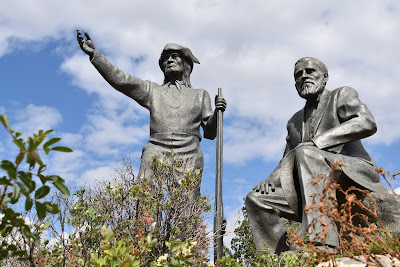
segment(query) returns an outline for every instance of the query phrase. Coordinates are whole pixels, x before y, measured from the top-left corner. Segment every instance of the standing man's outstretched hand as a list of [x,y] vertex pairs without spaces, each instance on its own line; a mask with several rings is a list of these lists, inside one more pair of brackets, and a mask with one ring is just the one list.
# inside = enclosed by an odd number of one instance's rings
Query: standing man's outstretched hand
[[91,58],[92,58],[95,50],[95,48],[94,44],[92,40],[87,32],[84,32],[86,39],[83,37],[79,29],[77,29],[77,39],[80,46],[83,51]]

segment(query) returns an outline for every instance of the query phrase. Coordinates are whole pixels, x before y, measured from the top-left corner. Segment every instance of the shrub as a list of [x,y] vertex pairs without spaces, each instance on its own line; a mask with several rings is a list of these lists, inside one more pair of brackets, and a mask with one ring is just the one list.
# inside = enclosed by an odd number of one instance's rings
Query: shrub
[[[185,168],[185,163],[175,157],[171,161],[154,158],[152,165],[154,176],[149,179],[136,179],[132,165],[128,160],[123,160],[120,168],[116,170],[112,180],[99,182],[91,186],[86,186],[75,191],[71,199],[57,198],[62,208],[63,216],[54,215],[52,222],[62,225],[61,220],[65,221],[72,229],[68,237],[63,240],[58,238],[55,246],[41,246],[40,252],[37,256],[37,261],[44,265],[58,262],[68,266],[74,266],[112,263],[122,267],[127,262],[134,264],[139,262],[142,267],[158,262],[164,262],[170,266],[181,266],[176,263],[186,262],[187,266],[206,264],[210,240],[204,221],[205,215],[211,209],[208,196],[193,197],[199,188],[200,172],[182,172]],[[115,262],[114,258],[125,259],[120,262]],[[59,232],[56,236],[63,237]]]

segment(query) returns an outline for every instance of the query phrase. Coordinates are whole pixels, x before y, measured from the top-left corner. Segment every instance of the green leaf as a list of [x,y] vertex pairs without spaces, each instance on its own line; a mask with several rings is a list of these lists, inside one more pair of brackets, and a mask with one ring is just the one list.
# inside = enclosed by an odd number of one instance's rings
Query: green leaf
[[38,170],[38,173],[42,173],[43,172],[47,169],[47,165],[41,165]]
[[[49,129],[51,130],[47,130],[47,131],[43,133],[39,132],[39,135],[42,135],[43,138],[47,136],[49,134],[55,130]],[[42,130],[41,130],[42,132],[44,131]]]
[[112,247],[108,244],[103,244],[100,246],[100,250],[104,251],[107,250],[108,250]]
[[25,250],[22,250],[18,251],[14,251],[12,254],[13,257],[21,256],[25,256],[27,252]]
[[7,171],[9,177],[15,180],[16,178],[16,169],[15,165],[11,162],[7,160],[3,160],[0,165],[0,168],[6,171]]
[[29,198],[26,198],[25,205],[25,210],[27,211],[31,210],[32,206],[33,206],[33,202],[31,198],[27,197]]
[[101,232],[100,232],[103,237],[109,232],[109,230],[107,226],[103,225],[101,228]]
[[55,138],[53,138],[47,141],[43,146],[43,148],[47,148],[47,147],[56,143],[60,141],[62,139],[57,137]]
[[28,143],[29,145],[27,150],[30,152],[34,151],[35,147],[35,145],[34,138],[33,140],[30,136],[28,139]]
[[16,251],[17,249],[17,248],[14,244],[10,244],[9,246],[8,244],[7,250],[12,251]]
[[20,190],[19,187],[15,186],[14,187],[13,191],[10,201],[10,203],[15,204],[17,202],[18,202],[20,196],[20,192],[19,194]]
[[51,149],[46,147],[42,149],[45,151],[46,155],[48,155]]
[[45,185],[41,187],[35,192],[35,199],[39,199],[44,197],[50,192],[50,188],[47,186]]
[[21,193],[25,195],[25,196],[29,196],[29,192],[23,183],[19,182],[17,182],[15,183],[19,186]]
[[45,202],[44,205],[46,206],[46,210],[51,213],[54,214],[56,214],[60,212],[61,210],[59,206],[59,205],[51,203],[52,202]]
[[31,237],[36,243],[40,244],[40,238],[37,234],[33,234],[32,232]]
[[46,217],[46,205],[40,202],[36,201],[35,205],[36,205],[37,214],[39,219],[42,220]]
[[24,144],[23,143],[22,141],[21,143],[21,139],[14,139],[13,142],[19,147],[21,151],[25,151],[26,149]]
[[112,241],[111,240],[114,236],[114,232],[112,230],[108,230],[107,226],[103,225],[101,229],[101,234],[103,237],[104,241],[108,242]]
[[61,193],[68,197],[70,196],[70,194],[69,189],[65,186],[64,181],[59,181],[57,182],[53,182],[53,185],[57,187]]
[[18,174],[19,179],[28,187],[29,191],[29,193],[33,192],[36,187],[36,185],[35,181],[32,180],[32,175],[31,173],[27,173],[22,171],[19,171]]
[[7,115],[5,114],[4,114],[0,116],[0,120],[6,129],[7,128],[9,127],[9,119]]
[[98,256],[97,253],[93,252],[92,254],[91,252],[91,258],[93,261],[97,261],[98,260]]
[[25,153],[24,152],[20,152],[16,158],[15,162],[17,165],[21,163],[23,160],[25,156]]
[[50,223],[49,221],[48,221],[44,223],[43,228],[45,229],[49,227]]
[[50,180],[54,182],[64,182],[64,181],[60,176],[54,175],[50,175],[49,177],[48,175],[46,179],[49,180]]
[[36,152],[38,151],[34,151],[28,154],[37,162],[37,163],[42,164],[42,162],[40,157],[38,153]]
[[28,153],[26,160],[26,161],[29,165],[29,170],[30,170],[34,169],[36,162]]
[[40,179],[43,185],[44,184],[48,181],[48,180],[47,176],[41,175],[43,174],[38,174],[38,176]]
[[67,152],[73,152],[73,150],[67,147],[59,146],[57,147],[53,147],[50,149],[54,151]]
[[12,185],[9,180],[6,176],[2,176],[4,177],[0,178],[0,185],[5,185],[3,184],[7,185],[11,185],[10,186]]
[[9,226],[5,228],[2,233],[3,236],[6,237],[10,234],[13,229],[13,227],[11,226]]

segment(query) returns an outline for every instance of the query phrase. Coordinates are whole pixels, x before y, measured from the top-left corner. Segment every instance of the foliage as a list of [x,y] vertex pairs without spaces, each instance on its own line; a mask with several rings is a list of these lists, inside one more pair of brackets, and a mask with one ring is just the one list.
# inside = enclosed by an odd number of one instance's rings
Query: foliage
[[[387,229],[383,228],[383,224],[377,213],[376,204],[376,199],[368,190],[364,190],[353,186],[345,190],[340,185],[336,183],[335,174],[344,164],[342,161],[331,164],[331,176],[319,175],[313,178],[313,185],[323,182],[323,190],[313,196],[313,202],[305,208],[305,212],[318,212],[318,217],[311,222],[308,229],[312,229],[316,223],[323,225],[323,229],[311,240],[302,239],[299,234],[290,233],[291,238],[297,246],[302,247],[310,256],[306,263],[308,265],[331,260],[335,265],[335,259],[336,255],[340,255],[352,257],[360,255],[368,261],[375,258],[376,254],[384,254],[394,258],[400,258],[400,237],[392,235]],[[335,231],[339,238],[339,246],[334,248],[324,246],[328,231]],[[388,172],[384,172],[379,167],[377,170],[389,184],[396,174],[388,181],[385,176]],[[343,203],[339,203],[336,197],[337,192],[343,194],[345,200]],[[370,201],[362,201],[367,199]]]
[[[225,254],[239,263],[243,264],[244,266],[248,266],[257,259],[257,253],[253,238],[251,231],[250,226],[248,219],[248,215],[244,206],[241,210],[242,211],[243,219],[238,221],[239,226],[234,230],[235,237],[232,238],[231,243],[231,251],[225,248]],[[223,261],[227,261],[226,264],[230,261],[227,258]]]
[[[45,229],[47,235],[51,242],[47,240],[36,246],[32,255],[32,262],[37,266],[84,266],[117,264],[114,266],[122,266],[126,263],[133,264],[140,262],[140,266],[202,266],[208,263],[207,256],[210,238],[204,223],[205,214],[210,210],[209,200],[207,196],[194,197],[199,193],[200,173],[185,171],[185,163],[174,157],[171,161],[164,159],[153,159],[153,180],[145,179],[138,179],[134,176],[132,164],[128,160],[123,160],[121,167],[117,169],[112,180],[99,182],[93,185],[77,189],[71,197],[66,197],[58,193],[53,194],[48,198],[60,205],[60,212],[56,214],[47,214],[45,219],[52,223]],[[43,231],[40,235],[43,238]]]
[[[299,261],[304,257],[300,254],[291,254],[285,253],[279,256],[268,252],[257,252],[251,231],[245,206],[241,208],[243,219],[238,221],[239,226],[234,230],[235,236],[231,241],[231,250],[225,248],[225,255],[218,263],[219,266],[293,266],[298,266]],[[298,233],[300,230],[300,223],[281,218],[286,228]]]
[[[114,232],[109,230],[106,226],[103,226],[101,230],[102,238],[102,244],[100,248],[102,252],[102,256],[98,257],[97,253],[92,253],[91,257],[90,266],[128,266],[126,267],[135,266],[163,266],[168,267],[193,266],[195,260],[193,250],[197,247],[197,242],[182,242],[178,240],[171,242],[166,242],[166,246],[168,247],[168,252],[155,258],[152,258],[144,263],[140,256],[140,251],[135,250],[134,245],[127,246],[127,241],[123,239],[113,243],[114,236]],[[152,237],[152,234],[148,234],[146,238],[141,241],[140,248],[143,250],[150,252],[157,244],[158,240]],[[207,261],[202,258],[203,263]],[[198,265],[206,265],[199,263],[198,261]]]
[[[59,146],[52,146],[62,139],[57,137],[48,140],[39,148],[43,141],[53,130],[44,131],[42,130],[25,140],[21,137],[21,133],[15,131],[9,127],[9,120],[6,114],[0,116],[0,121],[11,136],[13,143],[18,147],[19,151],[14,161],[4,160],[1,161],[0,168],[8,174],[0,178],[0,212],[2,216],[0,224],[1,241],[0,252],[0,261],[10,257],[16,257],[22,260],[26,259],[27,253],[26,248],[19,243],[18,240],[14,240],[10,237],[17,235],[22,239],[28,242],[33,240],[37,243],[41,242],[38,234],[33,231],[32,226],[28,224],[16,204],[23,198],[25,199],[24,211],[30,211],[35,204],[35,215],[42,221],[48,213],[56,214],[60,211],[60,207],[55,203],[43,200],[49,193],[51,189],[49,182],[62,193],[68,197],[69,191],[62,178],[56,175],[45,175],[46,166],[38,153],[43,150],[48,155],[50,151],[73,152],[70,148]],[[34,225],[39,230],[48,227],[50,223],[46,222],[42,226]],[[40,179],[41,185],[36,184]]]
[[259,267],[270,266],[279,267],[283,266],[288,267],[295,267],[302,266],[301,263],[304,262],[305,255],[298,253],[285,253],[278,255],[265,251],[261,253],[256,252],[253,259],[249,260],[240,262],[236,259],[235,259],[230,256],[226,256],[219,260],[217,266],[226,266],[239,267],[250,266]]
[[[112,182],[108,181],[98,183],[94,186],[78,190],[74,193],[75,201],[71,206],[68,223],[75,228],[74,234],[69,238],[78,245],[80,249],[75,255],[86,263],[93,259],[93,253],[97,253],[99,261],[105,252],[100,249],[104,244],[100,244],[102,237],[101,230],[103,226],[107,226],[112,230],[114,241],[125,242],[125,246],[132,246],[141,263],[148,263],[167,253],[170,249],[167,244],[179,240],[199,244],[193,252],[197,259],[204,258],[208,251],[209,241],[204,220],[205,213],[211,210],[207,196],[193,197],[195,192],[199,189],[199,182],[201,178],[198,171],[194,173],[187,171],[181,174],[185,167],[180,159],[173,158],[172,161],[155,158],[153,162],[153,175],[152,180],[146,179],[136,179],[133,173],[133,167],[129,161],[123,160],[122,167],[117,170]],[[152,245],[150,249],[144,246],[149,235],[158,242]],[[108,244],[114,247],[115,243]]]
[[[93,252],[91,255],[91,259],[90,264],[93,266],[140,266],[140,260],[138,256],[132,255],[133,250],[133,246],[126,246],[126,240],[121,240],[117,242],[112,246],[108,243],[113,239],[114,235],[113,231],[109,231],[107,227],[103,226],[101,229],[102,240],[102,244],[99,249],[103,252],[101,257],[98,257],[97,253]],[[158,240],[154,239],[151,239],[151,236],[149,236],[149,245],[153,245]]]

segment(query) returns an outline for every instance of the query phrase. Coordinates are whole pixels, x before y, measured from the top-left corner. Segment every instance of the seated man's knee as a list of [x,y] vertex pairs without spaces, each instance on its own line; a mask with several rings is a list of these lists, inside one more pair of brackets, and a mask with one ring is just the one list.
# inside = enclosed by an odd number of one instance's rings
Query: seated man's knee
[[256,196],[256,192],[253,190],[251,191],[247,194],[247,195],[245,199],[245,203],[246,209],[251,206],[254,205]]
[[259,213],[261,210],[270,213],[276,213],[276,209],[272,207],[266,202],[265,201],[264,197],[267,195],[263,194],[260,194],[260,193],[253,190],[247,194],[247,195],[245,199],[245,207],[247,212],[250,213]]

